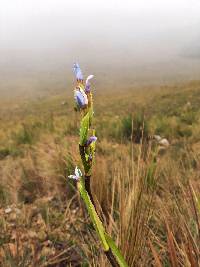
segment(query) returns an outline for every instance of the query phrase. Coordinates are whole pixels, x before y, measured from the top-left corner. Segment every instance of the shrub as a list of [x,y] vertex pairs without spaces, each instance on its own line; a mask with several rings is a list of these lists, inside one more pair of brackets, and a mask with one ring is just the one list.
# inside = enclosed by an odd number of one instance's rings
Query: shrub
[[183,113],[182,113],[180,118],[182,122],[186,124],[191,125],[197,122],[197,113],[191,110]]
[[183,125],[179,125],[177,128],[177,132],[179,136],[179,137],[183,137],[187,138],[192,136],[192,130],[189,126]]
[[1,206],[8,205],[8,204],[10,200],[10,195],[7,189],[4,185],[0,184],[0,204]]
[[169,121],[167,118],[163,117],[159,117],[156,122],[156,125],[155,130],[156,134],[163,136],[168,137],[172,135],[172,130],[170,126]]
[[10,152],[9,148],[3,148],[1,149],[0,150],[0,160],[1,160],[8,156],[9,154],[10,156]]
[[22,124],[22,128],[16,133],[14,135],[14,139],[16,140],[17,144],[33,144],[34,136],[35,138],[34,127],[32,125],[24,124]]
[[42,177],[41,177],[33,170],[29,170],[23,169],[22,182],[22,184],[18,192],[18,198],[19,200],[24,202],[25,203],[33,203],[36,199],[38,197],[44,196],[45,194],[45,186],[44,186]]
[[49,132],[53,132],[54,130],[54,121],[53,116],[49,116],[51,117],[47,117],[46,120],[44,119],[39,120],[39,119],[33,122],[30,122],[22,123],[21,127],[17,132],[13,134],[13,138],[17,145],[26,144],[32,145],[39,137],[43,129],[43,131],[45,130]]
[[144,138],[148,136],[149,134],[149,129],[148,124],[146,120],[144,120],[144,116],[143,114],[138,112],[138,113],[133,116],[129,114],[128,116],[122,119],[122,134],[123,138],[127,139],[131,139],[135,142],[139,144],[142,137]]
[[0,149],[0,160],[2,160],[6,158],[8,156],[16,157],[19,156],[23,156],[23,152],[22,149],[18,148],[20,147],[16,147],[13,145],[9,146],[11,147],[7,147]]
[[130,139],[132,135],[132,116],[130,113],[128,116],[123,118],[122,121],[122,135],[125,139],[126,138]]

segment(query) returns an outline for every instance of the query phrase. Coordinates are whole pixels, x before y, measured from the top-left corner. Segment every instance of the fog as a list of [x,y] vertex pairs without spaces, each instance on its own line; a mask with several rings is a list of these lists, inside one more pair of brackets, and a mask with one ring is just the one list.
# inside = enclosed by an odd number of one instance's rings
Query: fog
[[200,73],[200,1],[196,0],[110,0],[74,0],[0,0],[0,76],[1,80],[0,87],[15,87],[24,81],[28,81],[27,85],[38,83],[40,77],[41,82],[59,80],[63,81],[72,79],[71,68],[74,61],[78,61],[86,72],[95,73],[100,83],[119,80],[120,82],[127,81],[131,84],[143,82],[153,82],[157,81],[161,83],[172,80],[197,79]]

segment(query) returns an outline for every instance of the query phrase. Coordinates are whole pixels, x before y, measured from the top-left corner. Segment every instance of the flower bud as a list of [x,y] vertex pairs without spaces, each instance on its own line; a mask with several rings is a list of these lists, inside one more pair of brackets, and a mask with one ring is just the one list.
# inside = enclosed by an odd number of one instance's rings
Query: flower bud
[[86,142],[85,146],[88,146],[92,143],[97,141],[97,137],[95,136],[91,136]]
[[72,179],[77,181],[80,180],[81,176],[82,178],[82,173],[80,169],[76,166],[75,171],[73,175],[68,176],[69,179]]
[[89,75],[86,80],[85,89],[85,93],[90,93],[90,86],[91,88],[90,80],[95,76],[93,75]]
[[83,76],[82,72],[78,63],[74,63],[73,70],[77,80],[79,81],[83,81]]
[[88,104],[88,100],[87,96],[84,91],[80,88],[79,89],[75,89],[74,93],[74,97],[75,101],[79,108],[85,108]]

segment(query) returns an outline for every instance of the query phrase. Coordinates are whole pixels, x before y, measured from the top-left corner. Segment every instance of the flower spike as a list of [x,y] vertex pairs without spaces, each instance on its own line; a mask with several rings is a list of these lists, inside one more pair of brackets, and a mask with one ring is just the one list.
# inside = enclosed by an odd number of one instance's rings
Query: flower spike
[[[86,206],[87,210],[89,214],[95,230],[102,244],[103,249],[109,261],[113,267],[117,266],[124,267],[128,267],[121,253],[118,249],[111,237],[108,236],[104,227],[98,215],[95,203],[93,197],[90,184],[92,169],[95,157],[95,142],[97,141],[97,137],[95,135],[95,130],[92,131],[91,126],[94,112],[93,111],[93,104],[90,80],[95,76],[93,75],[89,75],[86,80],[85,85],[83,82],[83,75],[78,63],[75,63],[73,67],[74,72],[77,80],[77,85],[74,91],[74,97],[76,104],[76,109],[80,110],[81,119],[80,123],[80,127],[79,136],[80,136],[79,147],[80,156],[82,161],[82,165],[84,169],[84,173],[82,176],[81,170],[77,167],[76,167],[73,175],[68,176],[69,178],[74,180],[77,182],[76,186]],[[89,137],[89,132],[91,132],[91,136]]]

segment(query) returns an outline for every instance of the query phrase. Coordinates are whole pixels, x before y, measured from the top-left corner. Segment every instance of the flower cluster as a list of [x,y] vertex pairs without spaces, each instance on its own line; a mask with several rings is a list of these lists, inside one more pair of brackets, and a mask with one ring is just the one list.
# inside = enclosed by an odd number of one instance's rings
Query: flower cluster
[[82,72],[78,63],[75,63],[73,67],[73,69],[76,79],[78,83],[78,84],[74,91],[74,96],[75,102],[78,108],[81,109],[87,108],[88,104],[88,94],[89,94],[91,90],[91,86],[90,81],[94,76],[95,75],[89,75],[86,80],[85,85],[84,87],[83,80],[83,76]]
[[[77,84],[74,91],[74,97],[76,105],[77,110],[82,110],[81,115],[82,116],[80,128],[80,142],[79,142],[81,149],[81,156],[85,173],[91,172],[92,166],[94,161],[95,147],[95,143],[97,140],[97,136],[96,138],[95,133],[94,129],[92,134],[88,133],[92,130],[90,128],[93,115],[93,108],[92,99],[91,84],[90,82],[94,75],[89,75],[86,80],[84,85],[83,75],[82,72],[78,63],[74,63],[73,69],[77,82]],[[74,175],[69,176],[69,178],[73,178],[75,180],[80,180],[77,178],[81,175],[78,175],[78,171],[77,167],[76,167]]]

